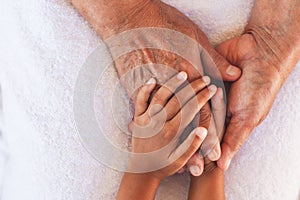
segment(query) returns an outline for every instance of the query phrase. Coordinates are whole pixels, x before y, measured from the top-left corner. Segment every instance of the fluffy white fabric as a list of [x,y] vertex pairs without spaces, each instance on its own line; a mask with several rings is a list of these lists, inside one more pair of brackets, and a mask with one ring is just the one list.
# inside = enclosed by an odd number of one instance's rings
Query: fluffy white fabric
[[[82,145],[75,126],[72,107],[72,96],[77,75],[87,56],[97,47],[101,40],[89,26],[66,1],[60,0],[48,1],[21,0],[17,1],[2,1],[0,9],[0,51],[1,69],[0,78],[2,90],[4,122],[2,129],[1,146],[2,152],[0,162],[0,173],[3,172],[1,200],[33,199],[101,199],[105,200],[114,199],[121,176],[121,174],[97,162],[86,150]],[[280,92],[269,116],[254,132],[232,162],[231,168],[226,174],[226,197],[231,200],[265,200],[299,199],[300,177],[300,65],[298,65],[288,79]],[[165,0],[182,11],[199,25],[208,35],[212,43],[216,44],[228,38],[241,33],[246,23],[252,7],[252,1],[232,0],[217,1],[185,0]],[[181,200],[186,198],[189,179],[187,175],[177,175],[164,181],[159,191],[157,199]],[[99,83],[99,88],[102,92],[99,99],[105,99],[111,96],[116,77],[114,70],[109,70],[107,78]],[[99,115],[106,116],[107,106],[103,100],[96,106],[100,109]],[[108,117],[106,121],[101,121],[102,125],[107,127],[114,120]],[[107,62],[107,52],[103,49],[103,62]],[[113,137],[122,143],[122,138]]]

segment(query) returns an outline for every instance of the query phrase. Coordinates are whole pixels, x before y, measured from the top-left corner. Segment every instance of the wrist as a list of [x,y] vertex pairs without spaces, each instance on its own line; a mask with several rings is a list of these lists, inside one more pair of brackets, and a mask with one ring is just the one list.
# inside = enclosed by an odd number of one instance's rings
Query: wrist
[[151,200],[154,199],[155,195],[160,183],[160,180],[145,173],[146,174],[128,173],[124,173],[119,189],[117,197],[118,200],[120,199],[124,200],[139,199]]
[[201,198],[205,199],[214,200],[220,200],[225,199],[224,190],[224,173],[220,168],[216,167],[212,168],[209,172],[204,174],[199,177],[191,177],[190,190],[188,199],[192,200]]
[[93,27],[101,37],[105,39],[114,34],[117,33],[134,20],[135,16],[147,5],[154,0],[94,0],[72,0],[71,3],[76,9]]
[[298,35],[300,28],[299,14],[300,10],[300,2],[297,0],[276,0],[271,4],[266,0],[255,1],[255,2],[250,20],[244,32],[252,34],[257,44],[258,50],[262,53],[260,58],[268,62],[276,67],[284,79],[287,77],[300,58],[300,39]]
[[130,173],[126,172],[124,175],[124,178],[126,175],[126,178],[130,179],[136,182],[137,183],[143,183],[143,185],[147,185],[155,187],[159,186],[161,179],[155,176],[150,173]]
[[299,58],[293,51],[294,50],[285,39],[276,37],[271,34],[265,27],[254,25],[247,25],[245,32],[242,36],[242,39],[248,42],[250,49],[243,57],[244,62],[248,62],[247,66],[251,72],[254,68],[269,75],[265,78],[270,78],[273,82],[280,81],[282,84],[291,72],[296,64]]

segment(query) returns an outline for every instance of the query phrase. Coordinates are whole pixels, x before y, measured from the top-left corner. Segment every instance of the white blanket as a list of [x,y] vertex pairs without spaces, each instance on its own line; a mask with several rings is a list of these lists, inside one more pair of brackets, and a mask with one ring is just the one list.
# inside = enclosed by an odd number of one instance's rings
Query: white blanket
[[[2,128],[0,170],[3,174],[1,182],[1,200],[7,200],[26,199],[31,200],[76,199],[107,200],[114,199],[122,174],[103,165],[93,158],[82,145],[75,126],[72,107],[73,90],[78,73],[87,56],[102,42],[92,29],[65,0],[20,0],[18,1],[1,1],[0,13],[0,81],[2,89],[4,124]],[[269,116],[254,132],[234,159],[230,168],[226,175],[226,197],[231,200],[299,200],[300,176],[300,67],[299,63],[286,82],[279,94]],[[208,35],[212,43],[216,44],[242,32],[252,8],[252,1],[236,0],[211,1],[195,0],[170,0],[165,1],[175,6],[198,24]],[[160,188],[157,199],[172,200],[186,200],[189,178],[187,174],[172,177],[165,180]],[[100,83],[101,99],[97,106],[101,111],[99,115],[106,116],[108,107],[103,100],[112,96],[113,83],[116,79],[116,73],[112,69],[108,74],[107,79]],[[99,122],[106,127],[114,121],[108,116],[106,121]],[[103,62],[107,62],[107,52],[103,51]],[[116,135],[115,139],[122,142]],[[116,131],[111,128],[110,132]]]

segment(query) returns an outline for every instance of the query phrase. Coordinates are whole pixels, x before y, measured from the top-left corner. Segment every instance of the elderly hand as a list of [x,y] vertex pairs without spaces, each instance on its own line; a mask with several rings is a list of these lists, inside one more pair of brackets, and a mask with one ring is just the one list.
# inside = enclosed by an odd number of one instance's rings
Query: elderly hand
[[240,79],[232,84],[229,91],[228,102],[228,113],[229,123],[221,147],[222,151],[222,155],[218,162],[218,166],[226,171],[231,160],[246,140],[255,127],[257,127],[266,117],[270,110],[278,92],[300,57],[300,1],[294,0],[282,1],[284,0],[277,0],[271,4],[265,0],[257,0],[253,12],[252,17],[246,29],[246,33],[239,37],[226,41],[217,47],[218,52],[226,58],[231,63],[238,66],[242,69],[242,75]]
[[[113,0],[109,1],[103,0],[72,0],[72,3],[75,7],[91,24],[106,42],[113,57],[119,54],[120,50],[128,48],[132,44],[138,46],[134,50],[123,55],[114,58],[116,68],[120,77],[122,84],[135,102],[135,100],[138,90],[136,90],[141,84],[151,77],[156,77],[159,84],[162,84],[177,72],[184,71],[187,73],[190,82],[204,75],[204,71],[215,77],[220,73],[223,79],[227,81],[235,81],[240,77],[241,71],[237,68],[231,65],[221,56],[220,56],[210,44],[204,33],[190,20],[183,14],[173,7],[157,0],[153,1],[145,0]],[[190,46],[188,41],[179,42],[175,34],[163,39],[163,42],[159,40],[160,34],[155,37],[146,31],[130,37],[125,37],[128,31],[139,28],[145,28],[150,27],[161,28],[178,32],[185,35],[194,41],[199,44],[200,48],[194,46]],[[220,144],[217,136],[213,134],[208,134],[202,146],[202,151],[212,160],[217,160],[220,156]],[[199,125],[209,129],[211,115],[210,108],[207,103],[200,112],[200,120]],[[184,57],[173,52],[157,48],[147,48],[147,46],[165,45],[174,50],[178,50],[191,58],[187,61]],[[125,35],[123,39],[117,41],[112,38],[120,33]],[[150,63],[155,64],[140,68],[137,67]],[[196,65],[191,64],[191,60],[195,61]],[[158,66],[168,66],[164,68]],[[219,68],[214,68],[215,65]]]

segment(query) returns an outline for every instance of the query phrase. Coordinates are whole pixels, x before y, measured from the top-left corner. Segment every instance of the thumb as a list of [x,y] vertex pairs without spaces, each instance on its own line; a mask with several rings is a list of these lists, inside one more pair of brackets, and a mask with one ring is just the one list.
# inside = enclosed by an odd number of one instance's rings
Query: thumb
[[236,81],[241,75],[241,70],[237,67],[232,65],[221,55],[212,47],[211,46],[207,49],[203,49],[201,53],[201,61],[206,73],[207,73],[214,78],[219,80],[230,81]]
[[236,117],[232,117],[230,121],[223,139],[221,146],[221,150],[222,154],[220,159],[217,161],[218,167],[224,170],[227,170],[231,162],[231,161],[234,156],[245,142],[255,127],[256,126],[250,126],[242,121],[237,119]]

